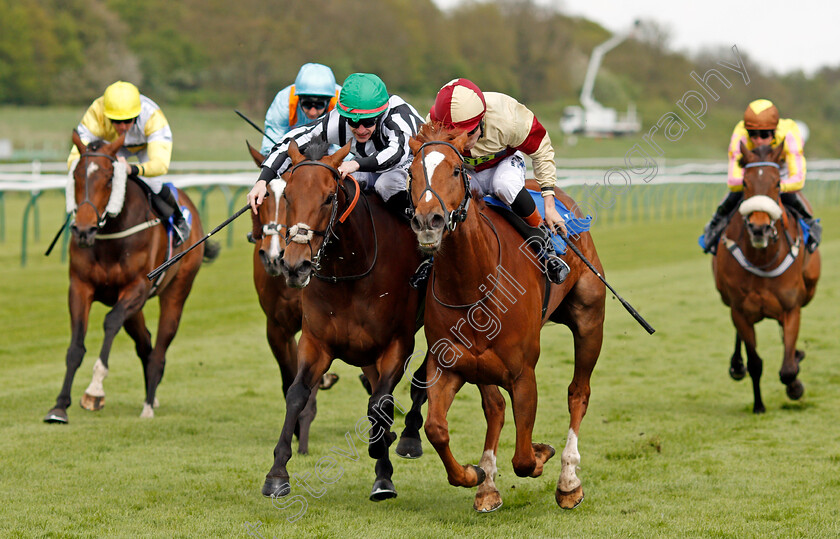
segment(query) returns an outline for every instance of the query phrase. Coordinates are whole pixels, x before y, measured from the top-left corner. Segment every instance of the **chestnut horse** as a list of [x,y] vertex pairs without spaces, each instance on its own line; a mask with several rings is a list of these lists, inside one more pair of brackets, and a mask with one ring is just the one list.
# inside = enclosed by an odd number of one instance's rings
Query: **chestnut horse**
[[[459,389],[466,383],[499,385],[511,395],[516,431],[516,447],[512,462],[516,475],[538,477],[555,450],[549,445],[531,443],[538,396],[535,369],[540,353],[540,329],[549,321],[565,324],[571,330],[574,342],[575,371],[568,392],[568,405],[571,418],[555,498],[562,508],[574,508],[583,500],[583,488],[575,470],[581,461],[577,446],[580,425],[587,409],[590,392],[590,378],[602,346],[605,299],[605,285],[577,257],[567,257],[571,271],[562,285],[549,285],[538,260],[517,231],[500,214],[471,199],[468,175],[461,155],[468,135],[454,135],[438,124],[425,124],[409,143],[415,156],[411,168],[410,190],[415,211],[411,224],[421,249],[434,255],[434,265],[426,296],[425,334],[431,350],[427,370],[429,408],[424,431],[443,461],[451,485],[469,487],[480,485],[474,507],[480,511],[493,511],[503,503],[494,483],[497,447],[485,447],[479,467],[459,465],[450,450],[446,415]],[[601,265],[590,234],[586,231],[575,239],[580,250],[603,275]],[[489,434],[500,430],[499,419],[485,410]],[[555,196],[571,208],[575,207],[572,199],[555,187]]]
[[[146,395],[141,417],[152,418],[157,404],[156,391],[164,372],[166,351],[175,336],[186,300],[202,262],[213,260],[218,254],[220,245],[212,241],[190,252],[152,283],[145,276],[172,255],[167,230],[153,214],[145,191],[136,181],[126,179],[126,169],[115,157],[124,142],[124,135],[109,144],[97,140],[86,147],[74,130],[73,141],[80,153],[80,159],[73,172],[67,191],[67,209],[76,215],[70,227],[72,238],[69,261],[69,305],[71,324],[71,342],[66,355],[66,376],[55,406],[43,420],[49,422],[68,423],[66,409],[71,403],[71,388],[74,376],[86,352],[84,343],[92,301],[98,301],[113,308],[105,315],[103,344],[93,370],[93,378],[81,400],[81,406],[91,411],[104,407],[105,395],[102,383],[108,372],[108,358],[114,338],[122,327],[134,341],[136,351],[142,363],[145,377]],[[159,297],[160,309],[157,338],[153,347],[142,309],[146,301],[155,295]],[[204,236],[197,211],[187,196],[180,191],[180,203],[193,216],[189,240],[180,249],[184,249]]]
[[774,149],[766,145],[750,152],[742,143],[744,175],[743,185],[744,197],[739,209],[742,219],[732,219],[720,240],[722,246],[711,262],[716,285],[724,304],[730,307],[731,317],[736,330],[735,350],[731,359],[730,376],[739,381],[746,375],[741,353],[741,341],[746,345],[748,371],[753,383],[754,413],[765,412],[760,390],[760,379],[763,367],[762,360],[757,353],[754,325],[765,318],[777,319],[783,332],[784,355],[779,375],[789,398],[797,400],[804,394],[804,384],[797,378],[800,363],[806,352],[796,349],[802,308],[813,298],[820,273],[820,255],[818,250],[811,254],[805,249],[798,219],[782,207],[780,196],[780,169],[784,160],[783,144]]
[[[280,275],[280,263],[286,245],[282,225],[285,221],[285,206],[281,196],[286,182],[282,179],[277,179],[268,184],[272,194],[264,200],[257,215],[251,213],[252,221],[251,239],[255,244],[253,258],[253,279],[260,305],[266,316],[266,335],[271,350],[280,369],[284,397],[297,372],[297,343],[295,336],[301,328],[301,290],[286,286],[285,281]],[[316,402],[317,386],[312,392],[306,406],[302,411],[295,429],[298,439],[298,453],[308,454],[309,430],[317,411]],[[264,156],[248,144],[249,151],[258,167],[263,161]]]
[[[298,349],[298,372],[286,395],[286,416],[280,437],[274,452],[275,460],[262,489],[264,496],[285,496],[290,492],[289,475],[286,466],[291,456],[290,444],[294,427],[310,396],[335,358],[361,368],[373,386],[367,412],[360,418],[370,420],[369,455],[376,460],[376,476],[370,496],[375,502],[397,496],[391,477],[393,470],[387,451],[396,436],[389,431],[393,420],[393,392],[413,351],[420,295],[408,285],[409,278],[421,260],[409,227],[385,209],[378,197],[368,197],[351,177],[342,180],[336,169],[349,151],[349,144],[332,156],[324,156],[328,145],[311,142],[304,157],[293,142],[288,150],[293,164],[284,191],[286,218],[289,224],[281,269],[291,287],[302,288],[303,323]],[[414,446],[419,446],[419,424],[403,432],[403,437],[414,436]],[[412,400],[421,404],[426,396],[412,385]],[[360,426],[348,425],[348,431],[362,432]],[[354,438],[348,433],[348,444]]]

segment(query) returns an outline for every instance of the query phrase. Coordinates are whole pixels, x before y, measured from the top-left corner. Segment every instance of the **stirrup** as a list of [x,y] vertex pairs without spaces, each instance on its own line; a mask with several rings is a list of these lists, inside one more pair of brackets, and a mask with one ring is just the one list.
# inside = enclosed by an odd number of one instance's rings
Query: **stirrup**
[[191,227],[181,215],[180,219],[173,217],[173,247],[180,247],[189,237]]
[[433,265],[433,258],[425,258],[420,264],[413,275],[409,279],[410,286],[416,290],[422,290],[427,284]]
[[570,268],[566,262],[563,259],[556,255],[552,254],[547,256],[545,259],[545,265],[546,275],[551,282],[555,284],[562,284],[568,276],[570,272]]

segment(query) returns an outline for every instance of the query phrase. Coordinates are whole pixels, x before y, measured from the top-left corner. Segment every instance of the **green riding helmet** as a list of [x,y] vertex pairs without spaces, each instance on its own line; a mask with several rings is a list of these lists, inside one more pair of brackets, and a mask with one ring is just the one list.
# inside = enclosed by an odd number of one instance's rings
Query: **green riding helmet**
[[379,116],[387,108],[389,97],[385,84],[377,75],[366,73],[355,73],[348,76],[342,85],[337,106],[339,114],[353,121]]

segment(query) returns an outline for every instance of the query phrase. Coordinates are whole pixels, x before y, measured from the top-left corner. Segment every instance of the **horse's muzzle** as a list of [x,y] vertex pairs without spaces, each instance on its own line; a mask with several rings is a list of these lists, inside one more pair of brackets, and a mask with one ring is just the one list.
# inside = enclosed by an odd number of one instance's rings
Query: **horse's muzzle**
[[417,237],[420,249],[426,252],[434,252],[438,250],[441,244],[443,233],[446,223],[444,216],[440,213],[436,212],[432,212],[427,214],[415,214],[412,218],[410,224]]
[[271,256],[263,249],[259,249],[259,256],[262,263],[267,274],[273,277],[279,276],[283,273],[282,269],[282,259],[284,252],[284,250],[279,251],[279,256]]
[[289,264],[284,257],[280,262],[280,270],[286,279],[287,285],[293,288],[303,288],[309,284],[312,272],[312,262],[306,259],[294,264]]
[[95,242],[95,236],[98,231],[98,227],[94,225],[78,225],[74,222],[70,227],[71,234],[79,247],[92,247]]
[[748,221],[747,224],[747,229],[749,234],[752,247],[759,249],[763,249],[778,238],[778,232],[773,224],[754,224]]

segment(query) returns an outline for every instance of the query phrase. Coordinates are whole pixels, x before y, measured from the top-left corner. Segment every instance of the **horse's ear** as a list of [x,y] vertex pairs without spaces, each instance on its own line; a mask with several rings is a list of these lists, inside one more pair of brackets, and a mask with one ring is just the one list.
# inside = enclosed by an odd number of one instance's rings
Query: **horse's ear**
[[295,141],[292,140],[287,151],[292,161],[293,166],[305,160],[305,155],[301,154],[297,145]]
[[86,145],[82,141],[78,131],[74,128],[72,136],[72,140],[77,149],[79,150],[80,154],[85,153],[86,149]]
[[352,140],[333,154],[327,157],[328,163],[336,169],[346,157],[349,153],[351,146]]
[[460,153],[463,149],[469,137],[468,133],[465,130],[458,135],[452,140],[452,144],[457,148]]
[[779,164],[784,161],[785,155],[785,143],[784,138],[779,146],[774,149],[770,155],[770,161]]
[[416,155],[419,151],[423,143],[420,141],[415,137],[411,137],[409,140],[409,144],[412,154]]
[[266,156],[264,156],[246,140],[246,144],[248,148],[250,155],[251,153],[252,158],[258,167],[260,167],[265,159]]
[[99,152],[114,156],[116,156],[118,150],[123,146],[125,138],[125,133],[124,133],[112,142],[106,145],[99,149]]
[[742,140],[739,145],[741,156],[738,161],[739,166],[743,168],[746,164],[750,162],[750,156],[752,156],[752,151],[748,150],[744,142]]

